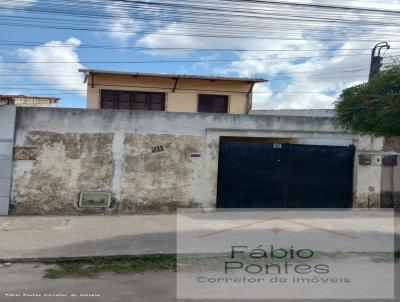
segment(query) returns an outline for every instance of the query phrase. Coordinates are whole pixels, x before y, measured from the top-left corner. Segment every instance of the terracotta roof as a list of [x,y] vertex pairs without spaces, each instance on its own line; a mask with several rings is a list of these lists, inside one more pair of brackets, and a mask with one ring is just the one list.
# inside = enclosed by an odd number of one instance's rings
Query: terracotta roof
[[230,77],[212,76],[194,75],[190,75],[168,74],[144,73],[136,72],[112,71],[106,70],[88,69],[79,69],[79,71],[86,74],[95,73],[108,74],[127,75],[139,77],[139,76],[156,77],[161,77],[177,79],[183,78],[184,79],[201,79],[205,80],[226,81],[233,81],[247,82],[256,83],[265,82],[269,81],[261,78],[252,78]]

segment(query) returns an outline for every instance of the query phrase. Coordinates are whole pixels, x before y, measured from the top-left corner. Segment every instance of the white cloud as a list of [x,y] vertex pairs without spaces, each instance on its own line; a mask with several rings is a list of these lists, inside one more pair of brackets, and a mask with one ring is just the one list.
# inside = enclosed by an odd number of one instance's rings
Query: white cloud
[[18,8],[24,8],[29,7],[33,5],[38,1],[36,0],[28,0],[16,1],[4,0],[0,0],[0,6],[3,8],[11,9]]
[[183,65],[180,65],[178,69],[178,74],[188,74],[187,68]]
[[7,90],[3,92],[1,92],[1,94],[6,95],[21,95],[25,94],[21,92],[23,91],[16,89],[12,90]]
[[[280,109],[287,108],[291,109],[308,108],[328,108],[332,107],[339,94],[343,89],[366,81],[369,73],[370,51],[374,43],[348,41],[341,44],[334,53],[322,49],[331,48],[321,41],[311,40],[274,42],[272,47],[268,41],[262,43],[258,42],[257,47],[265,49],[277,49],[296,50],[296,52],[263,52],[247,51],[240,54],[238,58],[244,61],[235,61],[223,68],[215,70],[220,73],[236,73],[245,76],[252,74],[261,74],[272,82],[265,84],[259,84],[255,86],[253,98],[253,109]],[[293,59],[286,59],[290,57],[313,57],[299,60]],[[400,43],[391,43],[394,49],[400,47]],[[264,60],[246,61],[253,58],[261,58]],[[376,32],[378,42],[379,32]],[[360,50],[348,50],[350,49],[362,49]],[[316,51],[305,51],[312,49]],[[335,55],[333,58],[328,56]]]
[[113,18],[107,26],[108,30],[111,30],[107,34],[112,38],[125,45],[131,37],[135,36],[136,32],[140,30],[142,26],[141,22],[134,19],[130,17],[129,13],[129,9],[125,9],[121,7],[121,3],[117,1],[118,2],[112,3],[112,2],[106,5],[105,9],[108,14],[113,17]]
[[[185,26],[180,24],[172,23],[167,26],[163,28],[159,29],[152,33],[145,35],[136,41],[136,46],[152,48],[162,48],[166,47],[171,48],[205,48],[208,46],[212,45],[215,39],[209,38],[202,38],[185,35],[185,36],[181,33],[186,31]],[[155,50],[153,51],[145,52],[154,55],[173,56],[177,56],[188,55],[190,51],[185,52],[183,51],[171,51]]]
[[315,1],[310,1],[318,4],[333,5],[344,5],[353,7],[368,8],[386,10],[396,10],[400,9],[400,4],[399,0],[388,0],[382,1],[380,4],[380,1],[371,1],[369,2],[364,0],[364,1],[341,0],[337,0],[334,2],[330,0],[313,0]]
[[[80,45],[81,41],[72,37],[64,42],[60,41],[52,41],[33,48],[21,48],[16,51],[17,56],[25,60],[28,63],[25,64],[27,71],[31,73],[33,79],[51,85],[58,89],[69,90],[79,93],[84,96],[86,95],[85,88],[86,90],[85,84],[83,84],[83,75],[77,70],[84,67],[79,62],[79,57],[76,51],[76,46]],[[36,62],[43,62],[43,64],[35,63]],[[53,47],[55,46],[63,46],[61,47]],[[52,47],[45,47],[47,46],[54,46]]]
[[198,62],[192,65],[194,70],[199,70],[203,69],[204,70],[208,70],[212,68],[212,60],[216,60],[220,58],[220,55],[218,54],[212,54],[214,55],[205,56],[201,56],[199,60],[204,61],[202,62]]
[[[366,81],[368,77],[370,58],[370,51],[371,43],[362,42],[345,42],[335,53],[336,57],[331,57],[323,58],[327,53],[322,50],[318,50],[304,54],[300,51],[295,53],[296,56],[314,56],[314,58],[305,59],[300,63],[288,59],[283,61],[275,59],[287,56],[295,56],[292,54],[272,54],[266,53],[262,55],[265,61],[243,61],[233,62],[226,70],[239,73],[265,73],[271,81],[268,85],[268,89],[263,85],[257,85],[255,89],[253,105],[253,109],[280,109],[287,108],[291,109],[308,108],[328,108],[332,107],[339,94],[343,89]],[[251,52],[246,52],[241,55],[241,58],[247,58],[257,55]],[[313,43],[319,43],[315,41],[306,41],[312,50],[313,48]],[[366,49],[361,51],[350,51],[349,49],[357,48]],[[366,55],[351,56],[356,53],[362,53]],[[290,49],[290,46],[280,45],[286,49]],[[269,93],[274,90],[277,93]],[[341,55],[351,55],[349,56],[340,56]],[[259,58],[261,54],[257,54]]]
[[[359,25],[347,26],[331,23],[323,23],[317,27],[311,27],[307,30],[302,26],[292,32],[286,29],[285,33],[300,40],[282,40],[278,40],[245,39],[223,39],[188,36],[184,34],[193,34],[194,30],[183,23],[171,23],[163,28],[159,28],[152,33],[144,36],[137,41],[136,45],[153,48],[171,47],[176,48],[201,48],[276,49],[295,50],[291,52],[266,52],[254,51],[236,52],[237,58],[245,60],[233,62],[217,69],[214,64],[200,63],[193,64],[192,69],[203,67],[216,74],[238,74],[244,76],[253,75],[273,80],[269,83],[255,85],[253,106],[258,109],[279,108],[326,108],[331,107],[342,89],[366,81],[368,77],[370,58],[370,50],[375,42],[356,42],[358,37],[356,31]],[[309,3],[394,10],[400,9],[400,0],[385,0],[385,3],[375,2],[343,0],[332,1],[328,0],[287,0],[296,3]],[[390,33],[397,32],[396,28],[376,26],[368,31],[368,36],[380,43],[382,32]],[[332,43],[311,38],[316,35],[321,36],[321,29],[327,36],[336,36],[344,37],[344,41]],[[268,23],[263,28],[266,34],[271,30],[271,35],[279,29],[278,24]],[[152,55],[182,55],[182,52],[153,51]],[[226,35],[236,35],[235,28],[227,27],[222,29]],[[352,21],[363,21],[365,17],[354,13],[352,17]],[[393,49],[386,54],[394,53],[395,49],[400,47],[400,43],[391,43]],[[264,9],[264,5],[252,5],[253,9]],[[312,57],[303,59],[287,59],[287,57]],[[285,23],[280,26],[289,28],[293,24]],[[343,13],[341,18],[346,19],[349,13]],[[333,52],[322,49],[337,49]],[[264,60],[251,60],[260,57]],[[214,58],[212,51],[209,58]],[[275,12],[271,10],[264,15]],[[384,17],[376,13],[376,17]],[[214,32],[219,28],[213,27]],[[225,58],[221,53],[220,58]],[[327,57],[333,55],[337,57]]]
[[14,85],[24,78],[18,75],[20,72],[17,70],[15,70],[15,66],[12,65],[14,64],[3,62],[3,57],[0,56],[0,75],[1,81],[0,90],[0,94],[5,95],[17,95],[22,94],[20,89]]

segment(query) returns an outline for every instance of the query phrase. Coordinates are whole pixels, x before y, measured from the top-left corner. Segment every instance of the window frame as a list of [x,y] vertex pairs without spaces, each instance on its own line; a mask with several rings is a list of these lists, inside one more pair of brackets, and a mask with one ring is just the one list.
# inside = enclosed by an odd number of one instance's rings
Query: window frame
[[[227,114],[229,113],[230,103],[230,95],[214,94],[198,94],[197,101],[197,112],[202,113],[214,113]],[[201,99],[202,97],[206,97],[210,98],[215,97],[224,98],[225,104],[225,112],[207,111],[200,111],[200,105]],[[213,108],[214,110],[214,106],[213,104]]]
[[[100,100],[99,104],[101,109],[127,110],[142,111],[166,111],[166,92],[150,91],[142,91],[122,90],[104,89],[100,89]],[[109,93],[114,94],[113,99],[114,97],[112,108],[105,108],[104,93]],[[144,109],[134,109],[138,102],[137,100],[137,94],[145,94]],[[122,101],[120,95],[124,93],[129,94],[129,104],[128,108],[121,108]],[[160,97],[161,109],[159,110],[151,108],[157,103],[151,98],[155,95],[159,95]]]

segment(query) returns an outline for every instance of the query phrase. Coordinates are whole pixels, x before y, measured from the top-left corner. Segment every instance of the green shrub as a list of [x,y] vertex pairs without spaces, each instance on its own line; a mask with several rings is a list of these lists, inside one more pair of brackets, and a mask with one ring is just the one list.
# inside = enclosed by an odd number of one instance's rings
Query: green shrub
[[392,64],[376,75],[367,83],[348,88],[343,91],[335,104],[336,110],[336,114],[338,121],[348,129],[361,133],[387,137],[400,136],[400,64]]

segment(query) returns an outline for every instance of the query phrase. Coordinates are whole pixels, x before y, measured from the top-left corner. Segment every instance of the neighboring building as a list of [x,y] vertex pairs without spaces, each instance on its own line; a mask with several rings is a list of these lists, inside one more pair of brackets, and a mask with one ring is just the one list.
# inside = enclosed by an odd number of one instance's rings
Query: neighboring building
[[86,69],[80,69],[85,75],[85,83],[87,83],[87,109],[116,109],[162,111],[173,112],[198,112],[217,113],[246,114],[250,111],[252,102],[252,90],[255,83],[267,82],[263,79],[220,77],[185,75],[151,74],[145,73],[110,71]]
[[40,107],[57,107],[59,99],[60,98],[44,97],[33,96],[17,95],[0,95],[0,105],[8,105],[6,104],[19,106]]
[[310,117],[334,117],[335,115],[335,110],[331,109],[278,109],[274,110],[251,110],[249,114],[258,115],[262,115],[283,116],[289,116]]

